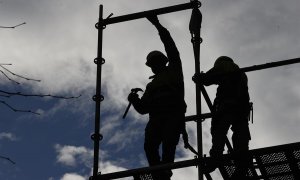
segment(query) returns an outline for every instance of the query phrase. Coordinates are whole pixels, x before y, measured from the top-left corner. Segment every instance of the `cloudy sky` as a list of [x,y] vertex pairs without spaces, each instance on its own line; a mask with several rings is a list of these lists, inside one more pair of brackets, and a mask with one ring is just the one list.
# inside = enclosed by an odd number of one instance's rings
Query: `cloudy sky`
[[[0,26],[12,26],[25,22],[27,23],[14,29],[0,28],[0,64],[13,63],[3,66],[13,72],[31,78],[41,80],[41,82],[29,81],[16,77],[1,67],[0,70],[22,84],[18,85],[0,73],[0,89],[15,92],[69,96],[81,96],[80,98],[68,100],[48,98],[27,97],[16,97],[6,98],[0,96],[0,100],[18,109],[31,110],[40,114],[14,112],[4,104],[0,102],[0,156],[8,157],[17,164],[0,158],[0,179],[7,180],[19,179],[30,180],[79,180],[86,179],[91,175],[93,158],[93,142],[89,139],[94,129],[94,115],[95,105],[91,98],[95,93],[96,66],[93,61],[97,54],[97,31],[94,26],[98,19],[99,5],[104,4],[104,18],[112,13],[116,16],[184,3],[189,1],[175,0],[60,0],[0,0]],[[101,133],[105,136],[100,145],[100,171],[104,173],[146,166],[143,148],[143,135],[147,117],[139,115],[131,109],[125,121],[121,118],[127,105],[127,95],[132,87],[144,88],[152,72],[145,66],[145,58],[148,52],[155,49],[163,51],[163,47],[154,27],[145,19],[138,20],[109,25],[104,29],[103,54],[106,62],[103,66],[102,89],[105,98],[101,107]],[[204,41],[201,46],[201,71],[207,71],[213,64],[215,59],[222,55],[230,56],[242,67],[300,57],[300,23],[299,18],[300,0],[253,0],[249,1],[225,0],[202,1],[201,11],[203,18],[201,35]],[[300,98],[299,71],[300,65],[293,65],[248,73],[250,97],[254,104],[254,124],[250,124],[252,137],[249,148],[253,149],[300,141],[300,118],[299,107]],[[176,42],[182,58],[185,81],[186,100],[188,105],[187,115],[195,115],[195,88],[191,78],[194,73],[194,61],[188,26],[191,10],[158,16],[161,22],[168,29]],[[197,169],[193,167],[174,171],[173,180],[197,178]],[[203,153],[208,154],[211,138],[209,133],[210,119],[203,123]],[[193,154],[183,148],[183,142],[179,142],[176,160],[183,160],[193,158]],[[191,142],[195,148],[195,123],[191,122],[187,124]],[[214,98],[216,86],[207,87],[210,98]],[[217,172],[212,175],[217,180],[221,179]],[[208,112],[207,106],[203,103],[203,111]]]

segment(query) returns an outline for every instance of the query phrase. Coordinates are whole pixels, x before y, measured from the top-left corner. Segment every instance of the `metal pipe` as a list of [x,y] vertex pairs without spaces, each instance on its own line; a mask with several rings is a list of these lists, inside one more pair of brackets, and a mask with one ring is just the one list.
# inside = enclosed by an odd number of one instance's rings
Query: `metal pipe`
[[211,75],[211,77],[225,76],[230,75],[237,73],[244,72],[248,72],[260,70],[271,68],[282,66],[298,63],[300,63],[300,58],[295,58],[293,59],[283,60],[281,61],[273,62],[257,65],[250,66],[241,68],[239,70],[230,72],[223,73],[219,73],[214,75]]
[[281,66],[293,64],[298,63],[300,63],[300,58],[295,58],[293,59],[283,60],[281,61],[273,62],[257,65],[241,68],[240,69],[241,71],[246,72],[254,71],[259,70],[271,68]]
[[141,168],[128,170],[111,173],[100,175],[99,174],[96,178],[96,180],[104,180],[122,178],[132,176],[149,173],[156,171],[162,170],[175,169],[183,168],[191,166],[197,166],[201,163],[199,159],[197,158],[195,159],[194,159],[182,161],[171,163],[160,165],[148,167]]
[[198,121],[204,119],[212,118],[212,114],[210,113],[204,113],[200,115],[196,115],[186,116],[185,118],[185,122],[194,121]]
[[100,110],[101,106],[100,105],[102,100],[101,89],[101,83],[102,63],[102,51],[103,31],[103,25],[102,27],[103,21],[103,5],[100,5],[99,11],[98,30],[98,44],[97,57],[95,60],[95,62],[97,66],[96,87],[96,94],[93,98],[95,102],[95,131],[93,135],[92,134],[92,138],[94,142],[94,156],[93,173],[93,177],[97,176],[99,167],[98,168],[99,158],[99,146],[100,142],[99,142],[102,138],[101,134],[100,133]]
[[[193,49],[194,53],[195,67],[195,74],[199,74],[200,72],[200,45],[202,41],[200,36],[202,19],[202,15],[200,11],[197,7],[195,7],[192,12],[191,19],[190,18],[189,28],[192,38]],[[199,158],[203,158],[202,129],[202,123],[201,121],[197,121],[197,147]],[[196,111],[196,115],[199,116],[201,115],[201,88],[199,83],[196,83]],[[202,167],[198,168],[198,180],[203,180],[203,173]]]
[[[197,145],[198,153],[200,157],[201,159],[203,155],[202,138],[202,122],[197,121]],[[200,56],[199,52],[200,42],[199,45],[197,43],[193,43],[194,52],[195,58],[195,72],[198,73],[196,72],[200,73],[200,62],[199,58]],[[201,115],[201,93],[200,84],[196,84],[196,115]],[[200,168],[198,168],[198,172],[199,180],[203,180],[203,173],[202,173]]]
[[127,21],[143,18],[148,17],[146,16],[165,14],[183,10],[190,9],[198,6],[200,2],[196,1],[192,1],[192,2],[176,5],[162,8],[145,11],[131,14],[120,16],[108,18],[103,20],[104,25],[112,24]]

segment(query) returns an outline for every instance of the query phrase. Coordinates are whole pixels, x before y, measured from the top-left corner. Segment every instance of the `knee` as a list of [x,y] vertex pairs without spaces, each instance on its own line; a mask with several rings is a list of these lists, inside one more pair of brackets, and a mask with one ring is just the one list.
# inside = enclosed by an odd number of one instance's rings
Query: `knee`
[[234,136],[232,137],[233,145],[234,150],[238,152],[243,152],[248,150],[249,148],[249,140],[248,136],[244,135],[239,135],[241,136]]

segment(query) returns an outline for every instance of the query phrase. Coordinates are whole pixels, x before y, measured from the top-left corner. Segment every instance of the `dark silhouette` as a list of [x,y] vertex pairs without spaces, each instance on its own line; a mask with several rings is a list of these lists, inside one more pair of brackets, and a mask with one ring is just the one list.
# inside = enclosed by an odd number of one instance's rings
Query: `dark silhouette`
[[235,160],[237,168],[234,175],[234,179],[245,179],[248,163],[249,162],[247,154],[249,147],[250,133],[248,124],[250,109],[248,87],[248,82],[246,74],[240,70],[240,69],[231,58],[224,56],[220,56],[215,62],[213,67],[208,72],[195,75],[193,79],[196,83],[201,83],[207,86],[214,84],[218,85],[216,97],[213,106],[213,115],[211,124],[212,146],[210,151],[210,155],[212,159],[208,165],[206,170],[210,172],[216,169],[224,150],[226,135],[230,127],[233,132],[232,139]]
[[[164,45],[167,56],[165,56],[161,51],[153,51],[148,54],[147,57],[146,65],[150,67],[154,75],[149,78],[153,80],[147,84],[145,92],[140,99],[136,93],[131,93],[128,97],[129,102],[131,102],[134,108],[141,114],[145,114],[149,113],[149,121],[145,130],[145,137],[144,148],[148,162],[150,166],[174,162],[176,147],[179,141],[180,135],[183,131],[185,122],[184,123],[186,107],[184,99],[184,85],[182,67],[180,56],[176,46],[168,30],[161,25],[156,15],[152,17],[148,17],[148,20],[157,28],[160,37]],[[172,175],[172,170],[164,171],[152,174],[153,179],[158,180],[169,180]],[[159,145],[162,145],[162,157],[160,157],[159,150]]]

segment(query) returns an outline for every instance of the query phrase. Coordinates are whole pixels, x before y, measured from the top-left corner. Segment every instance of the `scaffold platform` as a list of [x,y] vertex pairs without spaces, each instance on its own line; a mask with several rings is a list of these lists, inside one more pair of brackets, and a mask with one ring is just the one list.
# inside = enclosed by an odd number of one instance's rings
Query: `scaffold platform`
[[[253,160],[252,166],[248,170],[248,176],[252,180],[300,180],[300,142],[294,143],[251,150],[249,151],[249,155]],[[153,180],[149,169],[154,169],[149,167],[144,168],[113,173],[100,175],[97,179],[103,177],[100,179],[117,179],[117,176],[123,177],[130,176],[130,174],[134,175],[134,180]],[[231,154],[225,154],[222,160],[223,164],[218,168],[224,180],[230,180],[236,168],[234,161]],[[183,163],[182,167],[185,167],[185,164],[190,165],[196,165],[201,162],[197,159],[180,162],[175,162],[174,166],[176,170],[176,163],[181,163],[177,166],[180,167]],[[146,173],[136,174],[142,171],[148,172]],[[204,160],[209,162],[209,156]]]
[[[257,149],[251,150],[250,149],[249,154],[253,159],[253,166],[248,169],[248,175],[251,179],[256,180],[300,180],[300,142],[294,143],[276,146]],[[234,162],[230,156],[224,155],[224,162],[226,162],[223,167],[218,167],[224,180],[230,180],[236,168]]]

